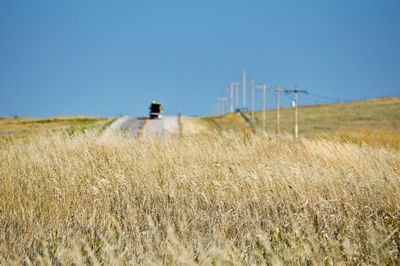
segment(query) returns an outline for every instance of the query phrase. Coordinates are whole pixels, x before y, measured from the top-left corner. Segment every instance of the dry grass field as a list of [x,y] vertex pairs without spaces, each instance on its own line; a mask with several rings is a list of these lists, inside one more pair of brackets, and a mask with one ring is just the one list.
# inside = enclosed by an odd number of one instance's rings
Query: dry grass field
[[290,134],[292,113],[290,109],[282,109],[282,135],[274,136],[274,111],[267,111],[267,134],[261,131],[261,113],[256,113],[254,135],[240,114],[201,118],[181,117],[182,135],[151,139],[134,139],[127,135],[112,135],[106,138],[100,136],[101,131],[114,120],[83,117],[36,119],[0,119],[0,264],[196,264],[326,264],[400,264],[400,97],[348,103],[300,108],[300,139],[296,142]]
[[132,264],[331,264],[400,264],[400,152],[395,149],[322,140],[302,139],[295,141],[290,137],[261,134],[250,134],[246,132],[216,132],[200,135],[172,137],[149,140],[134,139],[124,135],[99,138],[95,131],[74,135],[59,133],[0,143],[0,264]]
[[39,118],[30,118],[18,117],[12,118],[0,117],[0,142],[15,138],[24,138],[46,134],[50,132],[68,132],[70,135],[83,132],[89,129],[96,129],[100,130],[108,126],[114,119],[85,116],[74,116],[72,117],[61,117]]

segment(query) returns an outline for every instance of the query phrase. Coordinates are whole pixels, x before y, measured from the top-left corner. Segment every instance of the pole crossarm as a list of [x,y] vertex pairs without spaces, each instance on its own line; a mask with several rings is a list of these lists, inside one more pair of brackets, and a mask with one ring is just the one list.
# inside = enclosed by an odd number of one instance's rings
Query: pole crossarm
[[300,90],[294,89],[292,90],[284,89],[283,92],[288,93],[303,93],[308,95],[309,94],[307,90]]

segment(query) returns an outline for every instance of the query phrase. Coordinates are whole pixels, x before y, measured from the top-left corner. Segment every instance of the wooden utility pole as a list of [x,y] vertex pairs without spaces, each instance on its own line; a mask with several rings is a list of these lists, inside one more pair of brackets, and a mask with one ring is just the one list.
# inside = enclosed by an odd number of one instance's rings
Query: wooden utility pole
[[225,87],[226,93],[226,98],[225,96],[226,102],[225,100],[226,106],[226,111],[228,114],[229,110],[229,102],[230,98],[229,95],[230,95],[229,91],[230,89],[228,83]]
[[266,90],[267,88],[266,83],[264,83],[262,84],[263,96],[263,130],[266,131]]
[[295,139],[298,139],[298,94],[301,93],[307,94],[309,93],[305,90],[298,90],[296,84],[293,90],[285,90],[286,93],[293,93],[292,103],[293,113],[293,134]]
[[275,90],[276,96],[276,133],[279,134],[280,132],[280,94],[281,90],[278,86]]
[[254,108],[255,110],[254,105],[254,94],[255,86],[255,82],[253,79],[251,82],[251,105],[252,119],[254,122],[255,114],[254,116],[255,111]]
[[298,103],[297,105],[298,97],[298,92],[296,88],[294,91],[293,107],[294,105],[294,135],[295,139],[298,139]]
[[245,68],[243,71],[242,80],[243,96],[242,111],[244,112],[246,109],[246,84],[247,86],[246,76],[247,72]]
[[232,83],[230,83],[230,112],[233,113],[234,111],[234,84]]
[[214,105],[214,115],[217,116],[220,114],[220,108],[219,103],[218,103]]
[[265,132],[266,130],[266,96],[267,86],[265,82],[264,82],[260,85],[259,85],[255,83],[254,88],[258,89],[262,89],[262,123],[262,127]]
[[225,97],[221,97],[218,99],[221,107],[221,114],[224,115],[225,113],[225,103],[226,99]]
[[235,110],[236,112],[239,108],[239,82],[235,82],[236,92],[236,107],[235,105],[236,110]]

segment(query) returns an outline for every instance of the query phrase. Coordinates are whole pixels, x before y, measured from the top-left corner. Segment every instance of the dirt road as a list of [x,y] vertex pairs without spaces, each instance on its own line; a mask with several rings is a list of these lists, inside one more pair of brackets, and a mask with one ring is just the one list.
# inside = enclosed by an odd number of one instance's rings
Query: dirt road
[[114,121],[103,133],[103,137],[106,137],[110,135],[110,134],[114,134],[118,132],[129,132],[133,137],[137,137],[139,134],[140,127],[144,120],[143,119],[139,119],[135,117],[129,116],[123,116]]
[[179,128],[178,117],[174,116],[166,116],[159,119],[154,119],[140,118],[129,116],[124,116],[119,118],[110,125],[103,133],[103,137],[106,137],[117,132],[128,132],[134,137],[139,137],[150,138],[154,136],[163,136],[170,135],[179,134]]
[[166,116],[159,119],[152,119],[146,120],[146,122],[141,133],[141,137],[148,138],[154,136],[161,136],[178,134],[179,132],[179,128],[178,117],[174,116]]

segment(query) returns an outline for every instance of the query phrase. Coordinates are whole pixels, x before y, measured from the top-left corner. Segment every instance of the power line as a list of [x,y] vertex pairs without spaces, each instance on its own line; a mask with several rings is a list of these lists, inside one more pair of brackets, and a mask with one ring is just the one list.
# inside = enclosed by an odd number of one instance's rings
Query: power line
[[310,96],[314,98],[316,98],[328,100],[334,102],[351,101],[354,99],[349,99],[337,97],[336,98],[334,97],[322,95],[307,91],[309,92],[305,95],[307,96],[305,97]]
[[326,96],[321,95],[309,92],[308,95],[311,96],[318,98],[329,100],[336,101],[341,99],[339,98],[337,98]]
[[379,96],[382,98],[390,96],[400,96],[400,90],[396,91],[393,91],[386,94]]

